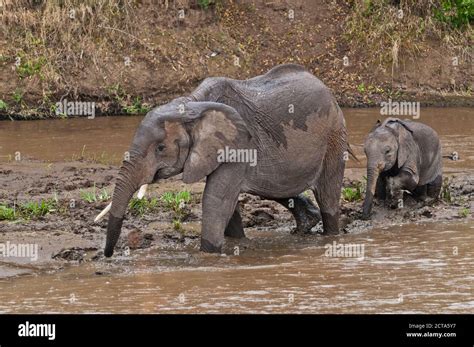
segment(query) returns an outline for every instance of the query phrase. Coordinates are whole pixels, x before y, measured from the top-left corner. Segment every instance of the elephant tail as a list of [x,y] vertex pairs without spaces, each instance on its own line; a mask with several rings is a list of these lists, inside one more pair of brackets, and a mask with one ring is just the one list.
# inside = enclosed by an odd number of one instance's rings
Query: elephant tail
[[354,160],[358,162],[356,163],[360,163],[360,161],[355,154],[352,149],[348,141],[347,144],[347,151]]

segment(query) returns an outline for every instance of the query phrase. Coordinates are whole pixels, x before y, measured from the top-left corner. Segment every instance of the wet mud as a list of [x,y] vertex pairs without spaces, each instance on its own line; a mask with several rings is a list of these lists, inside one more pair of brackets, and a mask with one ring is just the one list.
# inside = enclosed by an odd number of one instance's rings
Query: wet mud
[[[474,209],[473,127],[474,119],[466,117],[464,126],[443,124],[438,127],[446,153],[459,152],[460,161],[445,160],[445,194],[435,202],[423,203],[406,196],[402,209],[376,203],[371,221],[361,219],[362,200],[348,201],[343,197],[341,207],[341,235],[321,236],[321,222],[308,233],[292,234],[295,223],[290,213],[277,203],[246,194],[239,198],[247,238],[239,240],[227,239],[222,256],[199,253],[201,210],[201,199],[204,183],[185,185],[178,176],[151,186],[146,198],[158,201],[155,207],[140,214],[128,210],[115,255],[110,260],[103,256],[107,218],[94,224],[94,217],[108,204],[108,200],[88,202],[83,199],[84,191],[112,191],[118,168],[115,161],[126,148],[135,129],[128,122],[138,124],[137,119],[123,118],[129,126],[118,124],[116,129],[122,136],[106,147],[107,135],[100,137],[98,145],[85,135],[86,140],[67,145],[37,152],[26,149],[17,141],[16,148],[24,154],[20,162],[3,157],[0,168],[0,203],[10,206],[28,201],[55,200],[55,209],[43,216],[0,222],[0,243],[38,244],[37,259],[14,257],[0,257],[0,312],[137,312],[148,313],[171,312],[267,312],[342,313],[355,312],[474,312],[472,284],[474,269],[474,227],[471,213]],[[354,187],[364,183],[365,165],[361,143],[377,114],[360,110],[345,110],[352,146],[361,162],[348,161],[343,187]],[[180,227],[176,228],[174,211],[163,204],[159,198],[165,193],[189,190],[191,197],[184,210]],[[364,245],[364,252],[357,257],[327,256],[327,248],[337,244]],[[83,141],[96,148],[113,148],[104,156],[82,150]],[[13,145],[1,138],[2,153],[14,154]],[[48,156],[55,151],[61,154],[57,160]],[[426,123],[439,121],[427,116]],[[91,130],[92,136],[97,136],[97,130]],[[46,133],[55,134],[54,128]]]

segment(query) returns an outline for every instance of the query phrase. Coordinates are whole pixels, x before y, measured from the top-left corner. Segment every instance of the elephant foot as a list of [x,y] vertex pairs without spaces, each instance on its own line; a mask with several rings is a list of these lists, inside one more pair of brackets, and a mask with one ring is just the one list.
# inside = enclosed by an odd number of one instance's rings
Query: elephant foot
[[307,234],[311,233],[312,228],[316,226],[322,219],[321,216],[320,211],[312,206],[307,206],[304,210],[294,211],[294,215],[296,222],[296,227],[291,231],[291,235],[292,234],[302,233]]
[[234,211],[234,213],[229,222],[225,230],[224,235],[231,238],[240,239],[245,238],[245,234],[243,226],[242,221],[238,208]]
[[362,213],[360,217],[361,220],[370,220],[371,218],[371,214],[369,213]]
[[201,242],[200,251],[208,253],[221,253],[222,249],[222,245],[218,245],[218,246],[215,245],[209,241],[205,239],[201,239]]
[[335,235],[339,234],[339,226],[338,215],[335,215],[323,212],[322,214],[323,226],[323,234],[326,235]]
[[292,198],[276,199],[272,199],[279,203],[288,209],[292,214],[296,222],[296,227],[290,232],[293,234],[302,232],[303,233],[310,233],[312,228],[321,220],[321,215],[319,209],[312,203],[310,199],[303,194],[299,194],[298,196]]
[[291,234],[295,234],[300,233],[308,234],[311,233],[312,228],[316,226],[319,222],[322,219],[315,216],[306,216],[308,217],[302,220],[298,221],[297,220],[297,225],[296,227],[292,229]]
[[434,198],[427,196],[427,197],[423,202],[423,206],[430,206],[437,202],[438,200],[438,198]]
[[222,248],[221,254],[224,254],[232,256],[237,256],[241,255],[241,252],[243,252],[251,246],[252,242],[249,238],[246,237],[238,239],[232,238],[227,238]]

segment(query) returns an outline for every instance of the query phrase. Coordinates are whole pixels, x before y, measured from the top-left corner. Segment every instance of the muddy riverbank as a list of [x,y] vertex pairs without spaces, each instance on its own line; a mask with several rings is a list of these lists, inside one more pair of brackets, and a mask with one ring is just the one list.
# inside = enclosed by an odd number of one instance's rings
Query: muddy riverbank
[[[72,198],[77,201],[75,207],[52,212],[39,219],[0,223],[0,243],[38,244],[38,260],[32,261],[27,258],[5,258],[1,260],[1,312],[235,312],[310,312],[314,313],[383,312],[435,312],[440,313],[473,312],[472,287],[474,230],[472,216],[460,216],[462,207],[474,208],[474,174],[459,175],[451,181],[452,203],[439,201],[429,206],[421,206],[409,200],[401,211],[375,205],[373,221],[360,220],[360,201],[342,204],[342,220],[344,233],[336,237],[326,237],[318,234],[322,226],[316,226],[311,234],[291,234],[294,224],[290,214],[279,205],[245,194],[241,196],[243,221],[248,239],[240,241],[226,240],[224,255],[210,255],[199,252],[200,200],[203,183],[184,186],[180,180],[170,180],[151,189],[150,198],[159,197],[166,191],[190,190],[192,198],[187,207],[188,215],[179,231],[174,229],[172,212],[162,207],[139,216],[128,213],[117,251],[112,259],[103,258],[106,220],[93,224],[93,219],[107,202],[89,203],[80,200],[80,190],[89,188],[93,179],[98,187],[107,187],[117,168],[85,162],[58,163],[50,165],[40,162],[28,162],[3,166],[1,174],[10,176],[8,192],[21,200],[33,195],[37,198],[50,196],[54,188],[69,187],[68,193],[60,194],[59,206],[68,206]],[[365,245],[363,258],[328,257],[326,251],[334,243]],[[364,173],[359,169],[349,169],[348,174],[358,177]],[[4,201],[6,192],[3,187],[1,195]],[[89,182],[81,178],[89,175]]]
[[[473,242],[474,180],[473,118],[471,109],[422,109],[421,120],[435,128],[440,133],[445,155],[457,151],[460,160],[444,159],[445,183],[442,198],[426,206],[407,198],[402,209],[375,205],[373,220],[365,221],[360,218],[361,203],[356,187],[364,185],[365,165],[362,144],[364,137],[379,115],[377,110],[344,109],[351,143],[361,162],[349,161],[346,168],[344,186],[356,195],[353,202],[350,194],[343,195],[341,220],[343,233],[335,237],[320,236],[321,225],[315,226],[310,234],[291,234],[294,222],[289,212],[276,203],[245,194],[240,197],[244,225],[248,239],[239,241],[227,240],[223,255],[209,255],[199,252],[202,182],[185,186],[178,177],[151,186],[147,199],[150,205],[128,211],[116,253],[110,260],[103,257],[106,219],[94,224],[93,219],[108,203],[118,168],[117,163],[127,146],[141,117],[126,117],[28,122],[4,122],[0,124],[0,204],[21,209],[21,205],[30,202],[49,201],[49,213],[25,215],[15,219],[0,221],[0,244],[38,244],[37,259],[10,257],[0,259],[0,312],[303,312],[324,313],[361,312],[473,312],[472,287],[474,264]],[[180,224],[176,227],[176,212],[162,200],[164,193],[189,191],[189,200],[184,207]],[[334,243],[364,245],[363,257],[327,256],[326,249]],[[16,151],[20,154],[20,160],[15,160]]]
[[[0,12],[3,34],[0,38],[0,119],[65,118],[64,112],[57,112],[57,102],[94,102],[95,115],[144,114],[149,108],[189,93],[205,78],[215,76],[245,79],[260,75],[281,63],[296,63],[304,66],[333,90],[339,104],[346,107],[360,107],[375,106],[386,100],[416,101],[425,106],[472,106],[472,26],[455,29],[433,17],[440,2],[431,2],[421,5],[416,2],[296,0],[291,2],[283,0],[266,1],[250,0],[208,2],[209,6],[200,6],[192,0],[168,1],[155,4],[128,0],[120,2],[106,1],[102,4],[72,0],[62,3],[18,1],[6,1]],[[67,116],[78,115],[71,111]]]

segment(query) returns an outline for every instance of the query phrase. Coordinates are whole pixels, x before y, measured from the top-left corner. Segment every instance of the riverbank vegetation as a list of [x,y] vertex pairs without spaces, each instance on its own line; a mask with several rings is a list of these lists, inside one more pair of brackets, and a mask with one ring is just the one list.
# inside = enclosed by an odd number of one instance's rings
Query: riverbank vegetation
[[298,63],[304,65],[334,90],[340,104],[344,106],[372,106],[387,98],[414,99],[432,105],[468,105],[472,100],[472,42],[473,2],[468,0],[340,0],[333,2],[306,0],[294,8],[283,1],[264,2],[248,0],[163,0],[150,3],[133,0],[114,1],[110,0],[1,0],[0,77],[0,117],[23,119],[43,117],[62,117],[56,112],[56,104],[63,99],[94,103],[97,114],[143,114],[156,105],[188,92],[207,76],[223,75],[236,78],[248,78],[264,72],[275,65],[283,63]]

